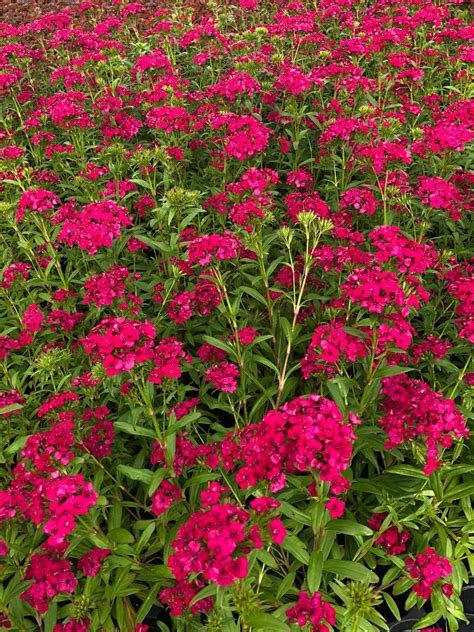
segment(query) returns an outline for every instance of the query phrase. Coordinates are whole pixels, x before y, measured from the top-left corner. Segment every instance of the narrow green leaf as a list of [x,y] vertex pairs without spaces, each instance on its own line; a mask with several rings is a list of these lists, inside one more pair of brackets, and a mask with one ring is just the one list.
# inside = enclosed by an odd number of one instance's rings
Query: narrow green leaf
[[310,556],[310,558],[307,576],[308,587],[310,592],[312,593],[316,592],[319,588],[322,576],[323,566],[323,555],[321,551],[313,551]]
[[378,576],[373,572],[362,564],[357,562],[342,560],[327,560],[323,566],[323,571],[334,573],[342,578],[352,579],[356,581],[366,581],[370,583],[375,583],[379,581]]

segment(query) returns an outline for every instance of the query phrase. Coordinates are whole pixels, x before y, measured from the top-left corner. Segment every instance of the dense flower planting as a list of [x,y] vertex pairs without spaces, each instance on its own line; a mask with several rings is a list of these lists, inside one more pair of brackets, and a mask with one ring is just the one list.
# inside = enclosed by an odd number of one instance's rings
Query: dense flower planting
[[106,15],[92,1],[19,27],[0,23],[0,424],[0,628],[22,631],[65,632],[243,631],[379,632],[414,607],[425,608],[416,629],[456,631],[465,619],[459,593],[474,570],[474,464],[471,438],[474,322],[471,162],[474,121],[470,68],[473,58],[469,3],[456,0],[242,0],[161,5],[152,15],[139,3],[116,2]]

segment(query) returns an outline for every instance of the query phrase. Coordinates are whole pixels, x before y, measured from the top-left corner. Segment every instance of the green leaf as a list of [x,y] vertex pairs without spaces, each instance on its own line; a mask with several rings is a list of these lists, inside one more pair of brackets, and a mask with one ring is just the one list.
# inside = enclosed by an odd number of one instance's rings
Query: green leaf
[[303,543],[295,536],[291,536],[287,535],[284,540],[282,544],[282,548],[290,553],[299,561],[308,566],[309,560],[309,555],[307,550]]
[[206,598],[210,596],[215,596],[217,592],[217,584],[209,584],[197,593],[192,599],[189,605],[191,606],[201,600]]
[[57,613],[58,607],[56,602],[50,601],[47,613],[44,617],[44,632],[52,632],[57,622]]
[[290,632],[289,626],[272,615],[260,612],[261,613],[253,613],[248,616],[245,621],[248,625],[254,628],[255,632],[259,631],[266,632],[274,631],[277,632]]
[[312,593],[316,592],[319,588],[322,576],[323,566],[323,555],[321,551],[313,551],[310,556],[309,565],[307,575],[307,580],[309,591]]
[[135,539],[133,535],[127,530],[123,528],[119,527],[112,530],[108,532],[107,536],[110,541],[119,544],[128,544],[133,543]]
[[23,408],[23,406],[19,404],[11,404],[1,408],[0,409],[0,415],[1,415],[12,412],[17,411]]
[[279,586],[277,591],[276,598],[278,600],[289,592],[289,590],[293,587],[296,575],[294,572],[291,572],[286,574],[284,578],[281,582]]
[[370,536],[374,533],[370,528],[354,521],[340,519],[342,520],[332,520],[327,523],[326,528],[328,530],[333,530],[337,532],[337,533],[341,533],[354,536],[358,535],[365,536]]
[[116,421],[114,423],[114,428],[123,432],[136,436],[142,436],[154,439],[156,439],[156,433],[151,429],[132,425],[132,424],[126,422]]
[[20,437],[17,439],[3,451],[6,456],[11,456],[15,454],[21,450],[25,447],[26,442],[30,435]]
[[374,379],[403,374],[409,372],[413,370],[413,368],[397,366],[385,366],[376,370],[374,374]]
[[383,597],[387,605],[392,613],[395,617],[397,621],[401,621],[401,617],[398,606],[393,598],[390,594],[383,592]]
[[414,629],[420,629],[425,628],[432,625],[437,622],[441,618],[442,614],[439,610],[434,610],[423,617],[418,621],[414,627]]
[[323,566],[323,571],[333,573],[343,578],[352,579],[356,581],[366,581],[370,583],[375,583],[379,581],[378,576],[373,572],[362,564],[357,562],[342,560],[327,560]]
[[146,597],[140,606],[137,612],[136,617],[138,623],[141,623],[146,617],[155,603],[157,598],[158,593],[162,587],[158,582],[157,584],[150,588],[148,593]]
[[464,483],[456,487],[456,488],[445,494],[443,501],[447,501],[447,502],[451,501],[458,500],[467,496],[474,497],[474,481],[469,483]]
[[417,478],[426,481],[428,477],[423,473],[423,471],[413,466],[409,465],[400,464],[390,468],[385,472],[388,474],[398,474],[402,476]]
[[132,480],[139,481],[143,482],[149,485],[153,478],[154,472],[147,469],[134,468],[130,466],[119,464],[116,470]]

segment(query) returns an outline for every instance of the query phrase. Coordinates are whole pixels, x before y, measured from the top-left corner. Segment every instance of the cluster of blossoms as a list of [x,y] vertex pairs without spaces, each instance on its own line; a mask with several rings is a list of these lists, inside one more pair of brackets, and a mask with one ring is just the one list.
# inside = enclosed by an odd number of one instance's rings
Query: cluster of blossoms
[[[221,496],[225,495],[230,490],[216,482],[209,484],[208,488],[201,493],[202,508],[199,512],[192,514],[188,521],[181,527],[173,544],[175,551],[167,562],[179,584],[184,581],[189,574],[202,574],[203,578],[224,586],[246,577],[248,572],[248,560],[246,556],[254,548],[259,549],[263,547],[264,540],[281,546],[286,536],[286,530],[280,518],[272,517],[272,511],[281,505],[272,498],[257,498],[249,503],[259,520],[253,524],[252,513],[228,503],[220,503]],[[167,484],[165,488],[169,498],[176,499],[176,491],[171,489],[172,485]]]
[[220,448],[222,460],[226,469],[236,469],[236,480],[240,488],[247,489],[252,488],[262,481],[267,481],[272,492],[278,492],[286,486],[287,476],[301,472],[317,472],[321,481],[330,482],[332,494],[340,494],[349,487],[349,481],[341,474],[348,468],[352,454],[352,446],[355,439],[354,425],[361,422],[351,412],[349,421],[345,422],[343,415],[332,401],[317,395],[297,398],[285,404],[278,410],[271,411],[265,415],[261,422],[247,426],[234,437],[223,441]]
[[46,613],[48,609],[51,598],[62,593],[73,593],[77,585],[78,581],[73,572],[71,563],[67,560],[62,559],[53,553],[46,552],[42,554],[36,553],[32,556],[30,564],[27,569],[25,577],[28,580],[33,580],[31,586],[21,595],[22,599],[26,600],[30,605],[41,613]]
[[350,362],[355,362],[359,359],[367,357],[368,352],[368,348],[365,341],[362,337],[358,337],[345,331],[345,323],[341,320],[325,325],[321,325],[316,328],[307,351],[301,362],[301,368],[304,378],[307,379],[314,373],[323,373],[329,376],[334,376],[337,372],[337,366],[343,360],[347,360]]
[[234,158],[238,160],[245,160],[266,149],[268,145],[270,136],[274,132],[258,120],[252,116],[240,116],[236,114],[222,114],[211,119],[211,126],[213,130],[226,129],[223,139],[225,154],[230,158]]
[[201,589],[206,585],[201,581],[188,582],[190,581],[178,581],[174,586],[162,590],[159,596],[162,603],[167,605],[172,616],[183,616],[184,611],[188,611],[193,615],[210,611],[213,606],[213,601],[212,597],[207,597],[196,601],[192,604],[193,599]]
[[87,355],[93,355],[95,360],[100,360],[103,364],[107,375],[116,375],[123,371],[129,371],[136,365],[151,359],[153,355],[153,348],[156,330],[153,324],[148,321],[143,322],[122,317],[109,317],[102,320],[81,342]]
[[76,517],[87,513],[95,503],[98,496],[91,483],[85,481],[81,474],[73,475],[63,475],[59,470],[47,471],[41,474],[28,470],[23,462],[15,467],[14,477],[7,490],[0,492],[0,520],[10,519],[17,515],[22,516],[38,527],[44,521],[43,532],[48,535],[47,543],[53,546],[61,545],[67,536],[73,531],[76,525]]
[[247,531],[250,514],[246,511],[230,504],[213,505],[206,510],[193,514],[185,524],[179,529],[176,539],[173,543],[174,552],[168,560],[168,564],[178,582],[186,580],[190,574],[195,575],[201,575],[204,579],[215,582],[222,587],[228,585],[239,579],[246,578],[248,571],[248,561],[245,555],[245,544],[249,537]]
[[412,440],[418,443],[426,445],[426,462],[423,471],[428,475],[441,466],[440,450],[451,446],[454,439],[459,439],[468,435],[468,430],[465,419],[456,407],[454,401],[444,398],[442,394],[432,390],[427,383],[421,380],[411,379],[404,375],[400,375],[382,379],[382,392],[384,396],[382,404],[383,415],[378,421],[388,437],[386,444],[387,449],[394,449],[404,442]]
[[[9,417],[9,415],[16,414],[20,414],[20,408],[25,404],[25,400],[19,392],[12,388],[9,392],[4,392],[0,391],[0,417],[5,419]],[[1,410],[14,405],[18,405],[18,409],[6,411],[2,413]]]
[[132,221],[126,208],[111,200],[94,203],[82,207],[81,211],[70,210],[65,213],[65,218],[57,214],[54,222],[59,223],[62,219],[62,226],[58,236],[58,241],[70,246],[77,245],[81,250],[85,250],[90,255],[95,254],[99,248],[112,246],[114,239],[120,237],[122,227],[130,226]]
[[375,198],[370,189],[362,187],[354,187],[345,192],[341,195],[340,202],[341,209],[345,210],[354,208],[358,213],[370,216],[370,215],[374,215],[377,209],[377,203]]
[[285,612],[290,622],[295,623],[300,627],[304,627],[310,624],[313,632],[329,632],[330,628],[327,625],[334,625],[336,621],[334,606],[323,600],[321,593],[317,592],[310,596],[308,592],[300,592],[296,605]]
[[140,279],[140,275],[136,273],[132,275],[126,266],[114,266],[109,270],[101,274],[94,275],[87,281],[84,284],[85,293],[83,303],[88,304],[92,303],[98,307],[112,305],[115,299],[123,297],[127,292],[127,287],[125,282],[131,275],[136,280]]
[[410,308],[418,309],[422,303],[429,299],[429,294],[414,277],[406,276],[406,283],[410,289],[406,290],[401,285],[399,277],[394,273],[383,270],[379,267],[374,266],[371,270],[359,268],[350,273],[347,279],[341,287],[341,291],[346,298],[353,303],[357,303],[372,313],[383,314],[386,310],[393,311],[397,308],[401,308],[400,312],[403,316],[407,316]]
[[175,337],[171,337],[166,339],[161,340],[159,344],[154,348],[152,360],[155,366],[151,371],[148,377],[148,381],[158,385],[166,378],[171,379],[178,379],[181,375],[181,371],[180,362],[191,362],[192,358],[184,351],[182,342],[177,341]]
[[188,260],[191,265],[207,266],[213,261],[233,259],[239,255],[241,243],[238,237],[229,231],[222,234],[203,235],[192,238],[187,247]]
[[[196,313],[205,316],[210,314],[221,302],[221,295],[213,279],[205,277],[207,271],[203,271],[203,278],[199,278],[193,290],[187,290],[183,292],[175,294],[171,299],[167,307],[167,315],[176,323],[181,324],[192,317]],[[162,298],[160,289],[158,289],[154,297],[155,302],[162,302]],[[212,271],[208,273],[212,276]]]
[[18,262],[9,265],[3,272],[2,281],[0,284],[0,287],[7,289],[11,288],[14,283],[21,278],[26,280],[30,277],[31,264],[27,263]]
[[226,393],[234,393],[238,386],[237,378],[238,379],[240,375],[238,367],[230,362],[224,361],[219,364],[214,365],[207,369],[205,373],[205,379],[213,385],[217,389]]
[[26,212],[35,212],[45,214],[52,211],[60,204],[60,200],[58,196],[50,191],[39,188],[25,191],[20,198],[16,215],[16,220],[21,223]]
[[[412,589],[416,594],[424,599],[428,599],[431,595],[434,585],[439,581],[449,576],[452,571],[452,567],[448,559],[439,555],[433,548],[426,548],[425,552],[412,557],[408,557],[405,563],[405,567],[412,579],[417,580]],[[453,589],[452,584],[448,583],[443,583],[440,588],[447,597],[451,596]]]
[[416,274],[420,274],[429,268],[434,268],[438,258],[437,253],[431,245],[418,243],[404,236],[401,232],[399,226],[383,226],[372,231],[369,235],[373,246],[376,248],[375,259],[378,263],[384,263],[390,260],[396,263],[401,273]]
[[[404,529],[401,531],[394,525],[392,525],[382,531],[375,541],[375,545],[380,546],[386,550],[391,555],[399,555],[405,552],[406,548],[406,543],[410,536],[408,530]],[[368,522],[368,526],[375,531],[380,531],[381,528],[384,521],[387,517],[389,513],[374,513]]]

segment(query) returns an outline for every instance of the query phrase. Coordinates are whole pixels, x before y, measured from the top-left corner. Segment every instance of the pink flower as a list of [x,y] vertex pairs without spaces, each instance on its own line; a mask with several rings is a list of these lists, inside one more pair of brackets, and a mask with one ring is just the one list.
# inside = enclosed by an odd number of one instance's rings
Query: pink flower
[[44,315],[41,311],[39,305],[35,304],[31,304],[28,308],[23,314],[22,323],[25,327],[26,331],[30,333],[35,333],[41,330],[41,324],[44,320]]
[[281,545],[286,537],[286,529],[283,523],[280,519],[272,519],[269,523],[269,528],[270,536],[272,540],[275,544]]
[[[408,557],[405,563],[405,567],[411,578],[416,580],[413,589],[416,594],[424,599],[429,599],[434,585],[439,581],[451,574],[452,568],[448,559],[437,554],[435,550],[430,548],[426,548],[424,553],[416,555],[416,558]],[[444,584],[448,586],[447,591],[447,597],[452,593],[452,584]]]
[[173,502],[181,498],[181,491],[177,486],[170,483],[166,480],[163,480],[153,496],[151,510],[157,517],[166,512]]
[[306,592],[300,592],[297,604],[286,611],[286,615],[291,623],[296,623],[299,627],[303,627],[308,624],[312,625],[313,630],[321,632],[328,632],[328,628],[323,622],[334,625],[336,621],[336,614],[335,610],[328,602],[324,602],[320,593],[316,592],[311,596]]
[[258,513],[263,513],[279,507],[281,503],[274,499],[270,497],[260,497],[252,500],[249,502],[251,508]]
[[231,393],[235,392],[238,385],[237,380],[240,374],[237,366],[226,361],[224,361],[219,364],[213,366],[206,370],[205,375],[205,380],[212,383],[215,388],[224,392]]
[[102,549],[97,547],[85,553],[79,560],[78,563],[78,569],[82,571],[85,576],[95,576],[98,572],[102,566],[104,559],[112,552],[108,549]]
[[332,497],[326,504],[326,508],[329,512],[332,519],[336,519],[342,517],[344,513],[345,507],[345,503],[342,501],[334,497]]

